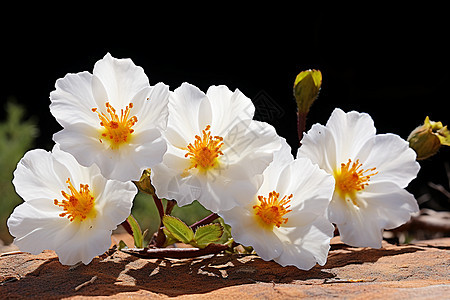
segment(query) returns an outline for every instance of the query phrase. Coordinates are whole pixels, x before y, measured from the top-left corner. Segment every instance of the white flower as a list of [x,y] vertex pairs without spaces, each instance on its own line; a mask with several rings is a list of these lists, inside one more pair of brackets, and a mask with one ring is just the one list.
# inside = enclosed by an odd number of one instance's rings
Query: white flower
[[302,158],[294,160],[289,147],[284,141],[281,150],[275,153],[273,161],[263,173],[264,179],[262,186],[251,198],[239,198],[239,206],[227,211],[220,211],[219,215],[231,226],[232,235],[235,241],[244,245],[253,247],[257,254],[265,260],[274,260],[283,266],[292,265],[305,270],[312,268],[317,263],[322,265],[326,263],[330,240],[333,234],[334,228],[326,217],[326,210],[329,204],[334,188],[334,181],[332,176],[321,170],[308,159]]
[[418,211],[418,205],[414,197],[404,189],[411,180],[415,178],[420,168],[419,164],[415,161],[416,155],[414,151],[408,147],[408,143],[395,134],[377,134],[372,119],[368,114],[355,112],[344,113],[341,109],[335,109],[326,125],[315,124],[303,138],[302,145],[298,151],[298,157],[308,157],[321,168],[335,177],[336,183],[335,191],[328,210],[329,220],[337,225],[343,242],[352,246],[381,248],[382,229],[391,229],[399,226],[409,220],[411,215]]
[[103,254],[111,244],[111,232],[130,215],[133,200],[138,189],[130,182],[123,182],[105,179],[96,165],[89,167],[83,167],[69,154],[60,150],[56,145],[51,152],[38,149],[27,152],[18,165],[14,173],[13,183],[18,194],[25,200],[21,205],[17,206],[7,222],[10,232],[15,238],[14,243],[23,251],[37,254],[46,249],[53,250],[58,254],[61,264],[72,265],[81,262],[88,264],[95,256]]
[[235,198],[237,194],[252,195],[255,191],[255,186],[252,181],[260,181],[262,173],[272,160],[274,151],[278,150],[280,146],[280,140],[273,127],[266,123],[253,121],[254,107],[251,101],[238,90],[232,92],[225,86],[211,86],[205,94],[196,87],[185,83],[169,95],[169,117],[167,129],[165,135],[168,142],[168,149],[163,159],[163,163],[152,168],[152,182],[159,197],[175,199],[182,206],[197,200],[208,209],[214,211],[221,209],[228,209],[236,205]]
[[105,177],[122,181],[133,180],[139,180],[143,170],[161,162],[166,149],[166,144],[161,135],[161,130],[165,129],[167,122],[168,87],[160,83],[151,87],[142,68],[138,67],[129,59],[115,59],[108,53],[104,58],[96,63],[92,74],[85,72],[74,74],[68,74],[62,79],[56,80],[56,90],[50,94],[51,102],[50,108],[51,112],[64,129],[54,135],[54,139],[60,146],[62,150],[71,153],[83,166],[89,166],[96,163]]

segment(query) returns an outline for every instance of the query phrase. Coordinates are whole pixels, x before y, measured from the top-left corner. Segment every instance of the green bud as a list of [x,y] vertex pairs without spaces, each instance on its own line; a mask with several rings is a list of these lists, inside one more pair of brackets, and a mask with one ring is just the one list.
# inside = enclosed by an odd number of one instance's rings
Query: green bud
[[296,100],[299,113],[306,114],[308,113],[311,106],[316,99],[319,93],[322,81],[322,73],[318,70],[307,70],[299,73],[296,78],[294,84],[294,95]]
[[417,155],[417,160],[422,160],[428,158],[437,153],[441,145],[445,145],[450,146],[450,132],[447,128],[447,126],[443,126],[441,122],[430,121],[428,115],[425,120],[423,125],[419,126],[411,132],[407,140],[408,140],[410,147],[416,151]]
[[134,181],[139,190],[150,195],[154,195],[155,193],[155,191],[153,186],[151,183],[151,169],[148,169],[144,170],[139,181]]

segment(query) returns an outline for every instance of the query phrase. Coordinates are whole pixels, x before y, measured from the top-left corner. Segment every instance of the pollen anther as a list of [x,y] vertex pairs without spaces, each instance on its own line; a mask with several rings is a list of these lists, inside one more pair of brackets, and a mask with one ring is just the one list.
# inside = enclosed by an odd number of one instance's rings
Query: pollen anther
[[95,217],[96,213],[94,206],[95,201],[89,189],[89,184],[80,184],[80,188],[79,191],[73,186],[69,177],[66,183],[68,184],[68,188],[71,194],[70,195],[64,191],[60,191],[65,200],[58,201],[57,199],[54,199],[54,205],[61,207],[65,211],[58,215],[61,217],[66,217],[71,221],[78,221],[82,222],[89,217]]
[[105,104],[107,110],[107,114],[102,112],[98,112],[98,108],[92,108],[93,112],[97,113],[100,120],[100,126],[103,127],[100,139],[104,139],[110,142],[111,149],[116,149],[121,145],[125,143],[129,142],[131,134],[135,131],[132,128],[138,120],[136,116],[130,116],[130,112],[133,107],[133,103],[129,103],[125,108],[125,110],[121,108],[121,113],[120,117],[116,114],[116,109],[109,104],[107,101]]
[[205,129],[202,132],[202,138],[196,134],[194,144],[190,143],[187,147],[188,152],[185,155],[186,158],[190,158],[191,164],[188,169],[197,168],[202,171],[205,171],[211,168],[216,167],[219,163],[218,158],[224,153],[220,150],[223,145],[223,138],[219,136],[212,136],[210,130],[210,125],[207,125]]
[[279,194],[274,191],[269,193],[269,197],[267,198],[260,195],[258,197],[260,204],[253,206],[255,213],[263,223],[264,225],[271,226],[275,226],[280,227],[283,223],[286,224],[289,219],[283,216],[292,210],[287,209],[291,206],[289,204],[294,195],[285,196],[281,199],[279,199]]
[[344,198],[354,198],[355,193],[362,190],[369,185],[370,178],[379,172],[374,172],[377,168],[363,169],[361,164],[358,159],[353,163],[350,158],[347,163],[341,163],[341,168],[334,173],[336,184],[335,183],[336,191]]

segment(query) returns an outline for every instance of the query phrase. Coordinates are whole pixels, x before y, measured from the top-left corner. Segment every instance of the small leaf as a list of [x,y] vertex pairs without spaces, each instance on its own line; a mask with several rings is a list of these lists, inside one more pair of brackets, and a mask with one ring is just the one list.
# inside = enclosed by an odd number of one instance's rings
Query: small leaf
[[217,218],[218,222],[223,228],[223,233],[219,241],[218,242],[222,244],[228,243],[231,240],[233,240],[231,232],[231,226],[225,223],[226,222],[222,219],[224,218]]
[[140,248],[144,247],[143,246],[143,235],[140,227],[135,218],[131,215],[127,218],[127,220],[133,232],[133,235],[135,247]]
[[166,228],[163,228],[163,231],[166,236],[166,241],[165,239],[164,247],[166,247],[175,243],[178,242],[178,239],[173,236]]
[[194,237],[194,233],[191,228],[179,219],[175,217],[167,215],[165,215],[162,220],[163,224],[164,224],[165,228],[173,237],[182,242],[188,244],[192,241]]
[[202,248],[203,248],[214,242],[217,242],[221,237],[224,231],[223,227],[218,223],[214,223],[212,224],[211,224],[199,227],[197,229],[194,236],[194,240],[197,247]]
[[119,241],[118,250],[122,250],[123,249],[128,248],[124,241],[122,240]]

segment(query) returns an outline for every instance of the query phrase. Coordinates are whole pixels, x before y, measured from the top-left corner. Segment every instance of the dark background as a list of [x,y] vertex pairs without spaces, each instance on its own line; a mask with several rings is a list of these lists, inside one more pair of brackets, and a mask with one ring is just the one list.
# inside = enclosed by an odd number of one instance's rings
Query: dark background
[[[34,146],[50,150],[53,144],[51,136],[61,128],[49,112],[49,94],[54,88],[55,81],[69,73],[92,71],[94,64],[108,52],[117,58],[129,58],[144,69],[152,85],[160,81],[169,85],[172,91],[185,81],[195,85],[204,91],[211,85],[225,84],[232,90],[237,88],[254,101],[258,118],[274,125],[280,135],[286,138],[293,148],[297,146],[295,106],[292,90],[295,77],[300,71],[312,68],[322,70],[323,84],[319,98],[312,108],[308,119],[307,128],[317,122],[325,124],[334,108],[338,107],[346,111],[355,110],[369,113],[374,120],[378,133],[395,133],[406,139],[410,131],[422,123],[427,115],[433,120],[449,124],[449,18],[446,7],[407,6],[395,9],[380,5],[371,7],[290,7],[285,10],[278,10],[268,6],[243,12],[241,6],[228,6],[227,10],[205,7],[194,14],[187,11],[176,15],[171,9],[131,8],[116,7],[114,13],[106,12],[65,14],[73,8],[68,8],[48,16],[33,13],[24,15],[18,10],[4,11],[4,15],[11,14],[16,17],[2,22],[1,102],[12,96],[26,106],[28,115],[37,117],[40,133]],[[438,155],[422,163],[422,172],[409,188],[418,197],[429,190],[427,181],[443,184],[449,190],[443,161],[449,162],[449,149],[442,149]],[[450,209],[446,199],[438,201],[438,209]]]

